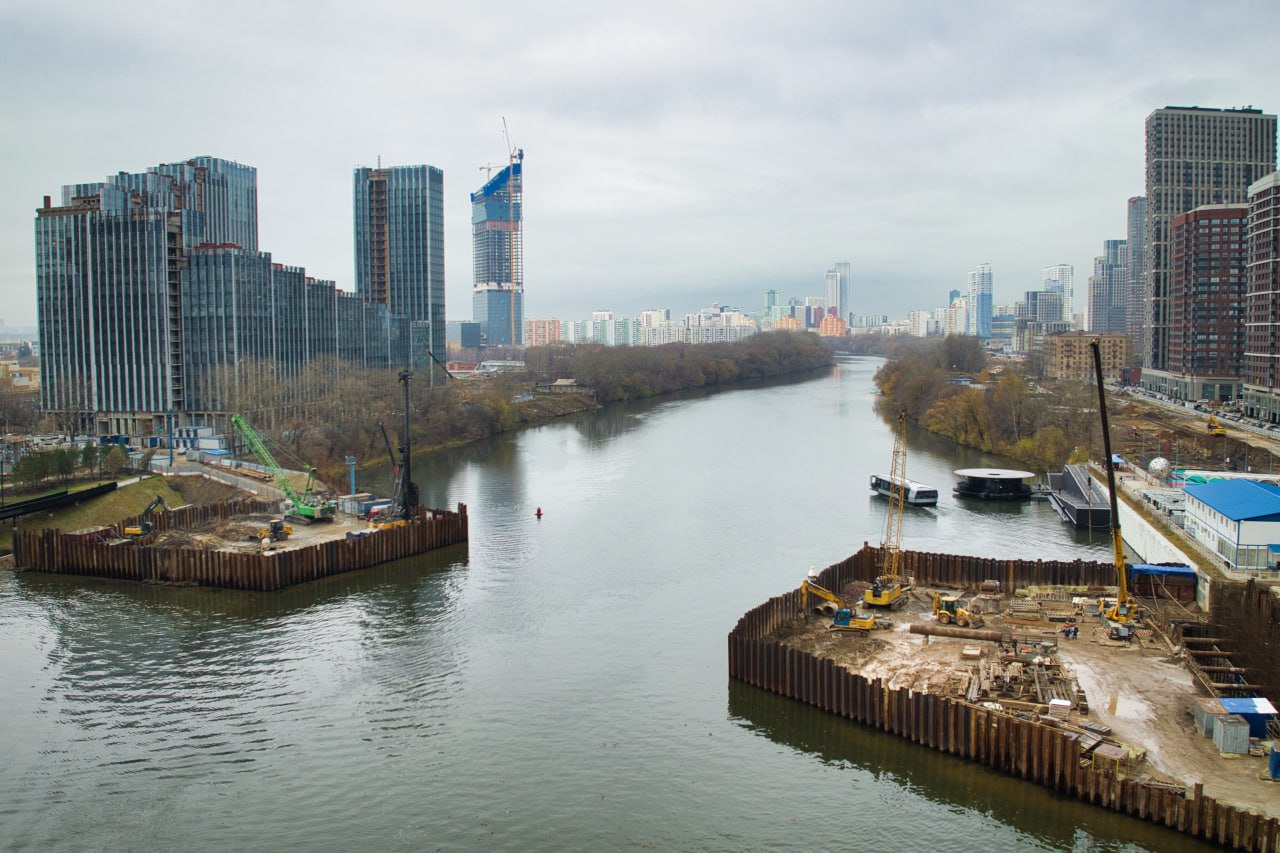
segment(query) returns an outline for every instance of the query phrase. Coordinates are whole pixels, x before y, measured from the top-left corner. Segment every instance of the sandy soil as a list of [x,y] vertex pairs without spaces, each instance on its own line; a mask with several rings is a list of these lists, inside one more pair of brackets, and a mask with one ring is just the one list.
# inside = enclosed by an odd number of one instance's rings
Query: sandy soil
[[[1190,708],[1197,695],[1191,677],[1175,652],[1151,631],[1141,627],[1130,643],[1108,640],[1105,629],[1082,620],[1078,639],[1061,641],[1055,629],[1061,624],[1047,619],[1036,621],[996,616],[988,606],[984,628],[1058,640],[1058,657],[1087,696],[1088,714],[1071,713],[1071,724],[1090,721],[1111,727],[1111,739],[1146,751],[1145,759],[1129,772],[1185,786],[1202,781],[1206,795],[1280,819],[1280,785],[1264,780],[1267,758],[1220,755],[1212,740],[1196,731]],[[781,631],[778,638],[791,645],[828,657],[870,678],[882,678],[890,687],[954,696],[963,691],[978,664],[960,657],[964,647],[980,647],[988,657],[998,653],[995,643],[947,637],[926,637],[909,633],[910,623],[934,623],[925,591],[918,590],[906,608],[891,613],[892,627],[864,637],[830,632],[828,617],[802,616]],[[855,584],[840,592],[848,600],[858,600],[862,588]]]

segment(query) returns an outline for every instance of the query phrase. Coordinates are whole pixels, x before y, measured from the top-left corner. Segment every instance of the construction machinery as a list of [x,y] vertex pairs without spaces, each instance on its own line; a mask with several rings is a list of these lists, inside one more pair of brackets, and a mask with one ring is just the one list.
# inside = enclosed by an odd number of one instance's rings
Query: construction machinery
[[406,370],[400,373],[399,380],[403,384],[404,402],[404,412],[402,441],[399,447],[400,455],[399,460],[392,454],[391,445],[385,426],[382,422],[378,422],[390,460],[395,481],[395,490],[390,508],[370,517],[369,528],[384,529],[406,525],[418,506],[418,489],[411,479],[410,466],[411,462],[408,383],[412,373]]
[[1211,413],[1208,416],[1206,428],[1210,435],[1226,435],[1226,430],[1218,419],[1215,414]]
[[979,628],[985,623],[981,613],[967,609],[961,605],[959,596],[934,592],[932,601],[933,613],[936,621],[940,624],[946,625],[954,623],[962,628]]
[[286,474],[257,433],[238,413],[231,417],[232,422],[259,461],[267,470],[286,497],[289,505],[285,518],[305,524],[333,520],[336,512],[336,503],[331,500],[324,500],[314,493],[315,477],[315,467],[307,466],[305,487],[301,493],[296,490]]
[[1090,343],[1094,362],[1100,414],[1105,464],[1110,501],[1110,524],[1114,561],[1118,578],[1118,594],[1114,600],[1103,599],[1099,603],[1102,616],[1112,628],[1121,629],[1116,631],[1128,638],[1130,623],[1138,619],[1139,609],[1136,601],[1129,592],[1123,542],[1119,517],[1117,491],[1107,415],[1099,339],[1095,339]]
[[883,560],[880,573],[870,588],[864,592],[864,603],[869,606],[894,608],[904,606],[912,583],[901,575],[901,538],[907,480],[905,471],[906,459],[906,435],[907,413],[903,411],[898,414],[892,461],[889,480],[892,484],[889,496],[890,503],[886,516],[882,550]]
[[828,605],[821,605],[811,609],[818,615],[828,615],[832,617],[832,622],[829,628],[834,631],[865,634],[874,629],[886,629],[892,626],[889,620],[869,614],[855,613],[847,604],[844,599],[816,583],[814,579],[817,575],[813,572],[801,585],[801,590],[805,608],[809,609],[809,596],[813,595],[826,601]]
[[139,525],[133,526],[126,526],[123,531],[124,537],[136,538],[152,532],[154,526],[151,520],[156,508],[163,507],[167,512],[168,506],[161,495],[156,495],[155,499],[145,508],[141,516]]
[[254,541],[270,540],[275,541],[285,541],[294,533],[294,529],[281,518],[271,518],[261,527],[257,531],[256,536],[251,534],[248,538]]

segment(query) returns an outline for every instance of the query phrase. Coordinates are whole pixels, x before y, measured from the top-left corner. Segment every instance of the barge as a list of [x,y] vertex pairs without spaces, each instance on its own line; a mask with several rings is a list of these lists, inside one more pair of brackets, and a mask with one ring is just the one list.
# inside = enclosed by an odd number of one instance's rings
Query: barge
[[1033,489],[1024,481],[1035,476],[1032,472],[1018,470],[986,468],[957,469],[954,474],[961,479],[954,488],[956,495],[984,500],[1010,501],[1029,500],[1033,497]]

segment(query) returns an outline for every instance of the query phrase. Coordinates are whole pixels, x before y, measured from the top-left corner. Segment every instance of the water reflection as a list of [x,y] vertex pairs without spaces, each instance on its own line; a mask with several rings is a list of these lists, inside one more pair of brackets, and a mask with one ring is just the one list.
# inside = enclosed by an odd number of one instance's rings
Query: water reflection
[[[977,816],[989,817],[1028,836],[1011,845],[999,848],[1103,851],[1120,850],[1203,853],[1217,848],[1177,833],[1056,795],[1044,788],[1000,775],[980,766],[920,746],[736,681],[728,682],[728,714],[737,725],[775,743],[813,756],[826,765],[863,771],[911,796],[923,798],[946,807],[956,816],[945,832],[953,837],[946,849],[957,851],[998,849],[991,839],[975,835]],[[883,848],[886,838],[880,837],[876,846]]]

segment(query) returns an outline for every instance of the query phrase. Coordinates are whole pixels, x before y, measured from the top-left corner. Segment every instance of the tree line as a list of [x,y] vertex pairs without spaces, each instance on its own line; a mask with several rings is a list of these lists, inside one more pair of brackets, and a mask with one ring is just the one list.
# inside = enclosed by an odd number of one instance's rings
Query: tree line
[[597,401],[602,403],[631,400],[710,386],[803,373],[829,366],[832,362],[832,351],[817,335],[810,332],[779,331],[753,335],[738,342],[701,344],[674,343],[655,347],[613,347],[561,344],[531,348],[525,352],[526,367],[533,376],[542,381],[571,378],[592,390]]
[[[493,436],[525,424],[607,403],[747,380],[782,376],[821,368],[832,364],[831,350],[813,333],[762,333],[736,343],[691,345],[678,343],[655,347],[612,347],[560,344],[526,349],[524,369],[465,380],[454,379],[440,370],[422,371],[409,380],[410,443],[414,451],[448,448]],[[280,463],[288,467],[314,466],[325,480],[340,481],[345,475],[344,457],[353,456],[362,462],[388,459],[387,443],[397,454],[404,417],[403,389],[394,372],[313,366],[286,380],[272,381],[269,366],[257,365],[254,382],[224,383],[234,390],[225,402],[228,411],[241,413],[258,431],[267,435]],[[531,395],[538,385],[569,378],[591,393],[570,395],[551,401],[551,395]]]
[[955,334],[925,346],[917,346],[883,364],[874,379],[892,411],[906,411],[909,418],[927,430],[966,446],[1013,459],[1037,473],[1057,470],[1068,462],[1101,457],[1101,430],[1094,387],[1085,382],[1059,382],[1051,389],[1033,384],[1016,363],[1008,362],[993,366],[977,338]]

